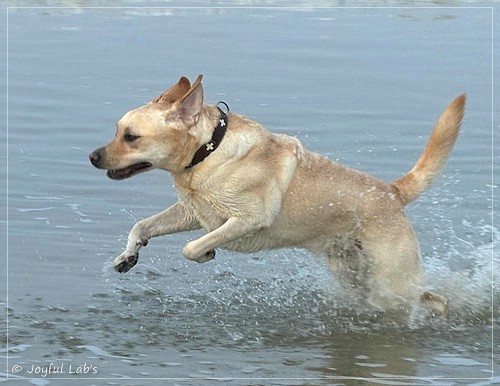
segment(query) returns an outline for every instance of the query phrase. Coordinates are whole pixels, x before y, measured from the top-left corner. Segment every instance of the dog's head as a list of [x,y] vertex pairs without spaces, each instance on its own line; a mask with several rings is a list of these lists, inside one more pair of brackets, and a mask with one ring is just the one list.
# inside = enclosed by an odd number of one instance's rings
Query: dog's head
[[191,158],[199,143],[206,138],[200,138],[200,131],[197,127],[202,119],[203,96],[202,75],[199,75],[192,87],[187,77],[181,77],[178,83],[148,104],[128,112],[118,121],[116,135],[110,143],[93,151],[89,156],[90,161],[96,168],[108,170],[107,174],[110,178],[120,180],[148,170],[159,168],[174,172],[184,169],[190,162]]

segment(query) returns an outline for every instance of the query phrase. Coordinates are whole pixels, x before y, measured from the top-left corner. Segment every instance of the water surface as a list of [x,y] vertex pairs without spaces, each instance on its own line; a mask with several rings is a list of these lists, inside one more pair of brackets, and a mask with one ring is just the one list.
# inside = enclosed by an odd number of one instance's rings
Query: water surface
[[[397,8],[342,9],[198,8],[56,9],[9,9],[8,21],[8,94],[1,96],[3,106],[8,106],[8,132],[1,131],[3,150],[8,138],[8,157],[2,152],[2,181],[8,181],[8,226],[3,212],[1,227],[8,231],[8,254],[2,269],[8,284],[0,287],[2,305],[8,314],[8,327],[1,332],[0,382],[24,377],[36,385],[67,384],[68,379],[87,384],[178,384],[360,384],[360,379],[380,384],[485,385],[500,381],[493,371],[492,349],[499,350],[493,339],[492,306],[498,307],[498,288],[492,284],[492,274],[499,266],[496,242],[498,230],[491,223],[492,123],[491,78],[491,10],[486,8]],[[112,270],[112,260],[122,251],[131,225],[176,201],[171,179],[165,172],[155,171],[120,182],[112,181],[88,163],[88,153],[113,138],[116,121],[128,110],[151,100],[185,75],[192,79],[204,73],[205,102],[226,101],[232,110],[256,119],[271,130],[296,136],[311,149],[388,181],[398,178],[417,160],[436,119],[452,97],[467,91],[468,103],[463,130],[439,183],[407,209],[419,236],[429,285],[451,299],[451,314],[447,321],[429,320],[413,314],[406,321],[359,307],[362,301],[331,278],[323,261],[299,250],[282,250],[248,255],[219,251],[215,261],[200,265],[185,260],[180,253],[184,244],[200,233],[173,235],[152,240],[142,252],[139,263],[129,274],[119,275]]]

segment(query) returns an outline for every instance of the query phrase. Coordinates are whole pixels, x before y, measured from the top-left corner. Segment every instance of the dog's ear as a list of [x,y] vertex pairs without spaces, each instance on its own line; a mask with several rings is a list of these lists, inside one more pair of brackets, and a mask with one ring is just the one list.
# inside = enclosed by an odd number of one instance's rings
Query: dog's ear
[[174,103],[184,96],[188,91],[191,87],[191,84],[187,77],[182,76],[179,80],[178,83],[173,86],[158,97],[152,101],[155,103],[166,103],[170,104]]
[[201,82],[203,76],[199,75],[193,85],[178,102],[179,106],[180,117],[186,126],[190,127],[194,126],[197,122],[200,114],[203,103],[203,88]]

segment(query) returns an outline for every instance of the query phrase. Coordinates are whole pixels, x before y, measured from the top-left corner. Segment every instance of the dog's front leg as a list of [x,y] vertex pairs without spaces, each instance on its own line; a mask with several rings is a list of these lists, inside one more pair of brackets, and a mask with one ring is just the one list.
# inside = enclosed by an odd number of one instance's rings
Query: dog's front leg
[[138,258],[138,253],[141,247],[146,246],[148,242],[152,237],[190,230],[199,229],[201,226],[192,213],[180,202],[179,202],[162,212],[140,221],[134,225],[129,234],[126,248],[124,252],[114,260],[114,266],[115,270],[121,273],[129,271],[133,266],[137,264]]
[[240,238],[259,229],[264,225],[259,222],[237,217],[231,217],[220,227],[196,240],[190,242],[183,248],[183,255],[188,259],[202,263],[213,259],[216,248],[223,244]]

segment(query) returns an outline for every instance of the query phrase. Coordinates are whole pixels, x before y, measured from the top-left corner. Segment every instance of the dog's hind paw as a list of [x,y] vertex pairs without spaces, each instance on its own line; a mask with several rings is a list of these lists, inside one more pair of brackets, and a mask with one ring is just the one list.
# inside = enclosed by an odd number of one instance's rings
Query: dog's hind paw
[[431,310],[433,318],[434,317],[445,319],[448,317],[449,309],[449,305],[447,299],[442,296],[438,294],[433,293],[429,291],[425,291],[421,296],[421,302],[425,303]]
[[116,272],[123,273],[128,272],[131,268],[137,264],[138,260],[138,254],[128,255],[130,254],[122,254],[115,259],[114,264],[114,268]]

